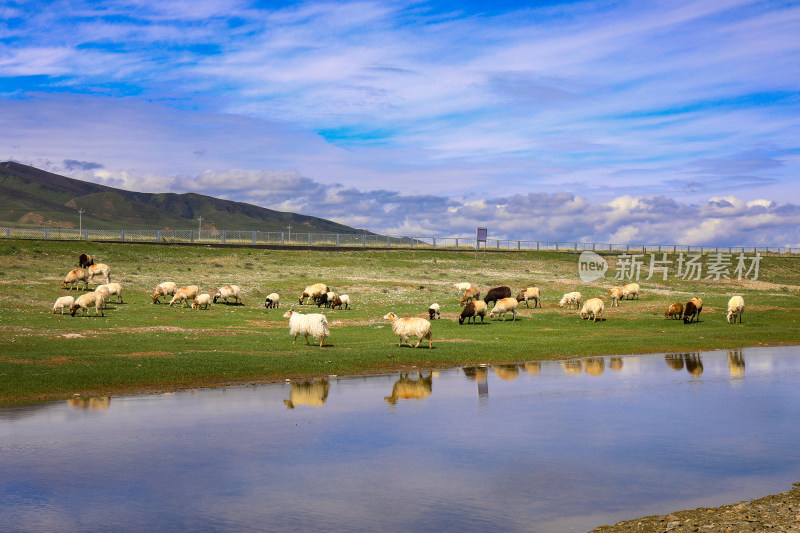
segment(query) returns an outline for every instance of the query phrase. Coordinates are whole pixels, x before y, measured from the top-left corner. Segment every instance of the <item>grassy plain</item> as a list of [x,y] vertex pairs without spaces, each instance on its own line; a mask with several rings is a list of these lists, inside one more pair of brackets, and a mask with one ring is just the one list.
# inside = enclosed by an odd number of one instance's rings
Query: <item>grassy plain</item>
[[[597,323],[580,320],[576,311],[557,308],[562,293],[578,289],[585,297],[601,296],[614,282],[616,256],[607,256],[610,266],[605,278],[586,284],[579,279],[577,254],[540,252],[489,253],[476,259],[472,252],[377,250],[319,251],[155,245],[0,240],[0,404],[65,398],[74,394],[97,395],[170,390],[227,384],[389,371],[398,369],[572,358],[581,356],[665,352],[688,352],[762,345],[800,344],[800,258],[763,257],[758,280],[684,280],[677,277],[674,264],[665,282],[659,274],[649,281],[643,269],[640,301],[624,301],[618,309],[606,304],[606,319]],[[104,317],[76,317],[50,313],[56,297],[79,292],[63,290],[59,284],[84,251],[112,267],[112,281],[122,282],[124,303],[110,303]],[[459,325],[456,319],[460,311],[451,283],[468,280],[483,289],[504,284],[515,290],[535,284],[543,290],[544,309],[523,308],[516,322],[488,321],[483,325]],[[320,280],[351,297],[353,310],[326,310],[332,334],[323,347],[291,342],[283,312],[293,304],[304,287]],[[170,280],[211,292],[224,283],[237,283],[243,288],[245,306],[215,305],[209,312],[152,304],[151,293],[158,282]],[[442,319],[433,323],[434,349],[400,347],[382,315],[393,310],[401,316],[426,316],[427,307],[435,301],[442,306]],[[685,302],[694,295],[704,298],[705,305],[698,325],[664,319],[664,311],[672,301]],[[743,324],[730,325],[724,320],[728,298],[740,293],[747,302]],[[271,291],[281,294],[281,310],[265,310],[262,302]]]

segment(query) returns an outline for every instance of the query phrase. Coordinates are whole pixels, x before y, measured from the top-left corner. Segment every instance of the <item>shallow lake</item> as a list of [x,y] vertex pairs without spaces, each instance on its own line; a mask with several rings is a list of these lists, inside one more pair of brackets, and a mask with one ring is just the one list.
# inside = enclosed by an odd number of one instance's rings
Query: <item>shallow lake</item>
[[800,473],[800,346],[684,354],[660,354],[464,368],[404,376],[399,374],[191,391],[175,394],[79,399],[73,401],[0,408],[0,513],[4,531],[407,531],[500,531],[553,532],[586,531],[596,526],[645,515],[734,502],[788,490]]

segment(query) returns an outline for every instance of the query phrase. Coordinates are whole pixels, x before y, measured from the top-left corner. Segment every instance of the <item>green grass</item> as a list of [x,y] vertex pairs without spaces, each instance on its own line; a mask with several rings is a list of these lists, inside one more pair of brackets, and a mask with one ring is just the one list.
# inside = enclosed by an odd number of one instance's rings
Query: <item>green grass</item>
[[[642,281],[642,300],[622,302],[621,308],[606,307],[606,320],[596,323],[579,320],[576,311],[557,308],[562,293],[578,289],[585,297],[600,296],[613,283],[614,256],[610,256],[611,270],[606,279],[586,285],[577,278],[577,255],[541,252],[493,253],[477,259],[469,252],[347,250],[335,252],[120,244],[0,241],[0,342],[0,403],[46,400],[82,395],[171,390],[215,385],[386,371],[414,366],[429,368],[471,364],[571,358],[589,355],[695,351],[772,344],[800,344],[800,274],[798,259],[769,257],[762,260],[759,281]],[[92,254],[112,267],[112,280],[123,284],[125,304],[110,304],[103,317],[69,317],[50,313],[55,298],[70,293],[59,285],[82,251]],[[460,311],[451,283],[467,280],[483,288],[504,284],[517,289],[535,284],[543,290],[544,309],[522,309],[517,322],[488,321],[483,325],[459,325],[455,319]],[[353,310],[326,310],[332,334],[323,347],[306,345],[301,338],[293,347],[283,311],[293,304],[304,287],[321,280],[352,297]],[[210,292],[223,283],[238,283],[245,292],[245,306],[215,305],[209,312],[152,304],[151,295],[156,283],[167,280],[196,285]],[[392,310],[402,316],[425,316],[429,303],[440,303],[444,319],[433,322],[434,350],[400,347],[383,315]],[[688,325],[662,317],[665,309],[673,301],[684,302],[696,294],[705,300],[700,324]],[[727,301],[732,294],[742,294],[747,305],[743,324],[730,325],[724,320]],[[279,292],[283,309],[267,311],[262,306],[266,294]]]

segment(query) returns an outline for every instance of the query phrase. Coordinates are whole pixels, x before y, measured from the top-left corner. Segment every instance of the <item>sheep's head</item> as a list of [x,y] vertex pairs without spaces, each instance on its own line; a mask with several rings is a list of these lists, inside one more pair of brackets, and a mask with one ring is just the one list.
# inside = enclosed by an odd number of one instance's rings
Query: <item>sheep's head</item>
[[291,309],[290,309],[283,314],[283,318],[291,318],[291,317],[294,313],[295,312]]
[[388,320],[392,322],[398,319],[397,315],[393,312],[390,312],[385,315],[384,315],[383,319]]
[[73,304],[70,309],[70,314],[73,316],[75,316],[76,311],[81,307],[77,304]]

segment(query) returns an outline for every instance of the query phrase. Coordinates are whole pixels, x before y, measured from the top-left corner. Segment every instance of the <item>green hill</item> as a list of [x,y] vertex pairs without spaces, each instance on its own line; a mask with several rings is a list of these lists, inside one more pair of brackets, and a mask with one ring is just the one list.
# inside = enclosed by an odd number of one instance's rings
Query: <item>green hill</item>
[[[0,166],[0,226],[27,227],[77,228],[80,222],[84,228],[99,229],[197,229],[199,216],[203,218],[203,229],[232,229],[270,231],[285,231],[290,224],[294,231],[318,233],[364,233],[359,230],[321,218],[271,210],[249,204],[221,199],[193,193],[149,193],[133,192],[70,178],[14,162],[2,162]],[[85,210],[80,221],[79,209]]]

